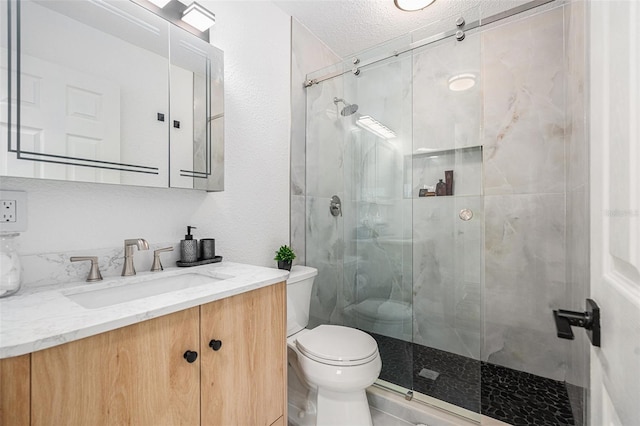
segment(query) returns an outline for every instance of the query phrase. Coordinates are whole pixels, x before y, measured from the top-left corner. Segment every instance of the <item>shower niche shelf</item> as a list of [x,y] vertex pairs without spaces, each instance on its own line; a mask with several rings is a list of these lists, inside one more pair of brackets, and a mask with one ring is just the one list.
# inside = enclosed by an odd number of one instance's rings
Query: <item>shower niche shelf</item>
[[462,154],[472,152],[482,152],[483,146],[481,145],[476,145],[472,146],[468,146],[456,148],[444,149],[437,149],[421,151],[420,149],[410,155],[415,159],[420,158],[438,156],[447,155]]
[[[427,151],[423,152],[417,151],[405,157],[405,198],[418,198],[422,199],[447,198],[458,196],[478,196],[482,194],[483,169],[483,147],[479,145],[466,147]],[[435,187],[440,179],[445,180],[445,173],[449,170],[453,170],[453,195],[439,196],[419,197],[420,190],[426,186]]]

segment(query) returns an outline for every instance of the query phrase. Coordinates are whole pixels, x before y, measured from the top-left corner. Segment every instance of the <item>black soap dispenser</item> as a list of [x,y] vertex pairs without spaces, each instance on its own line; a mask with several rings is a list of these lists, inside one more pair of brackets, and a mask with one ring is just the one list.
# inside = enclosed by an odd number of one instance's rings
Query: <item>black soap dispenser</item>
[[191,234],[191,230],[197,228],[192,226],[187,226],[187,234],[185,235],[185,239],[180,241],[181,263],[192,263],[198,261],[198,247],[197,240],[195,240]]

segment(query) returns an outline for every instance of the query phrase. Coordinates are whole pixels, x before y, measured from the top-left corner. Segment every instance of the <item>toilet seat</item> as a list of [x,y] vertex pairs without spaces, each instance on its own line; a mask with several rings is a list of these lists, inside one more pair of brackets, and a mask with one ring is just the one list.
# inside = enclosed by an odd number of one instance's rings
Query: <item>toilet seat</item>
[[359,330],[347,327],[331,325],[321,325],[308,331],[297,338],[295,344],[300,353],[313,360],[323,364],[338,366],[353,366],[365,364],[374,360],[378,355],[377,342],[368,334]]

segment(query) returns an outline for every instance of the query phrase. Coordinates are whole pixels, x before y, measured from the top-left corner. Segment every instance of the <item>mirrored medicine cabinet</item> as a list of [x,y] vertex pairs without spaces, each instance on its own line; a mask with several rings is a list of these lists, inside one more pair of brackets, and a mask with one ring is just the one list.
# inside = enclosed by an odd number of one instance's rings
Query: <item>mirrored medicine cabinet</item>
[[0,175],[8,176],[143,186],[186,188],[213,191],[224,190],[223,91],[223,52],[210,44],[131,1],[115,0],[11,0],[1,2],[1,35],[0,144]]

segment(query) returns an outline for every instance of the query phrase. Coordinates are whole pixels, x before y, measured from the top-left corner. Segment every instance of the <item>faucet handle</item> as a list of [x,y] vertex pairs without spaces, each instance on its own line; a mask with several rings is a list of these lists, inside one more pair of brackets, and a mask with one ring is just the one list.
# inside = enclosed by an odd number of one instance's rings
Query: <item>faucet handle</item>
[[99,269],[98,260],[98,256],[74,256],[69,258],[71,262],[82,261],[91,261],[91,265],[88,277],[87,277],[86,281],[89,282],[101,281],[103,279]]
[[167,247],[163,248],[154,250],[154,257],[151,269],[151,272],[159,271],[163,270],[163,267],[160,260],[160,253],[165,252],[169,252],[174,250],[173,247]]

